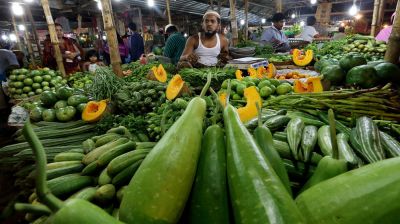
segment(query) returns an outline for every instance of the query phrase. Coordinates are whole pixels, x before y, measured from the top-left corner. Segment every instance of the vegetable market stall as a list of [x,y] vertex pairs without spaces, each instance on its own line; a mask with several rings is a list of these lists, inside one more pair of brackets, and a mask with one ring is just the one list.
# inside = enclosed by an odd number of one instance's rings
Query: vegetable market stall
[[[145,65],[133,63],[122,66],[124,77],[118,78],[109,67],[98,69],[95,74],[77,73],[68,80],[62,79],[38,95],[38,100],[24,105],[30,112],[32,127],[27,126],[13,135],[17,143],[0,148],[1,167],[15,173],[15,185],[24,189],[14,210],[23,213],[29,222],[42,223],[53,217],[62,217],[62,210],[79,206],[67,206],[74,200],[94,207],[93,214],[103,216],[112,223],[120,221],[128,223],[162,219],[170,223],[185,222],[248,223],[252,220],[257,223],[280,219],[290,223],[334,223],[338,217],[345,223],[378,222],[383,215],[388,222],[400,219],[399,214],[390,211],[398,209],[397,196],[383,189],[390,187],[397,189],[400,183],[397,173],[400,162],[400,129],[398,80],[390,74],[399,72],[397,66],[370,58],[369,64],[364,56],[352,53],[338,60],[323,57],[314,64],[315,71],[303,77],[306,72],[291,73],[271,64],[267,67],[249,68],[244,72],[233,69],[184,69],[177,73],[172,65],[153,63]],[[313,64],[312,60],[319,59],[305,52],[311,45],[302,52],[294,52],[291,56],[302,70]],[[44,183],[54,196],[67,202],[56,210],[41,192]],[[34,156],[38,156],[41,149],[35,135],[39,137],[46,155],[38,160],[43,167],[35,170]],[[360,199],[352,203],[346,187],[350,185]],[[384,207],[370,198],[379,198],[388,204]],[[331,90],[322,88],[325,81],[329,81]],[[327,202],[330,208],[314,209]],[[71,222],[80,220],[78,216],[70,215]],[[214,194],[221,197],[209,197],[210,186]],[[269,206],[275,206],[276,210],[267,213]],[[378,212],[365,213],[367,207]],[[35,191],[34,179],[40,182]],[[28,74],[38,73],[34,70],[24,72]],[[49,162],[44,167],[43,158]],[[210,208],[219,207],[217,212]],[[271,54],[271,58],[280,56]],[[376,77],[372,83],[370,77]]]

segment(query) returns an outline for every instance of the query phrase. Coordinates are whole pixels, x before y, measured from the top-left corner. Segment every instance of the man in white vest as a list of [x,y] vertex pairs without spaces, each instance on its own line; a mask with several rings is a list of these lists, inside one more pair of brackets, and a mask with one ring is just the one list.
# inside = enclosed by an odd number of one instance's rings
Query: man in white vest
[[188,38],[186,45],[179,62],[177,67],[206,67],[223,66],[227,63],[229,54],[228,49],[228,41],[223,35],[218,33],[218,30],[220,30],[221,20],[220,15],[215,11],[210,10],[205,13],[203,17],[202,28],[202,32],[199,33]]

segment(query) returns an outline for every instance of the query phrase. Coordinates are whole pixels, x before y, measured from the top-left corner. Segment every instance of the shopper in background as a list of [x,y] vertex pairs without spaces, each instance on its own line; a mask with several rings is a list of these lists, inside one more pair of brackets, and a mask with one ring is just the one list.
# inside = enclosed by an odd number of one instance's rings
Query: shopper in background
[[[383,29],[379,32],[375,39],[378,41],[385,41],[387,43],[389,39],[390,35],[392,31],[392,25],[390,25]],[[391,17],[391,23],[393,24],[394,19],[396,15],[396,13],[393,13]]]
[[101,61],[99,59],[99,55],[96,50],[90,50],[86,53],[86,57],[85,57],[88,61],[83,64],[83,69],[84,71],[88,71],[94,73],[97,68],[101,66],[105,66],[105,64]]
[[218,30],[220,29],[221,19],[220,15],[215,11],[210,10],[205,13],[203,17],[202,27],[203,31],[199,33],[188,38],[186,45],[179,62],[177,67],[190,67],[219,66],[223,66],[227,63],[229,55],[228,44],[228,40],[224,36],[217,33]]
[[338,32],[333,35],[332,40],[338,40],[343,38],[346,37],[345,31],[345,27],[341,26],[338,28]]
[[[80,51],[78,47],[74,42],[74,41],[66,37],[64,37],[64,34],[63,29],[61,25],[57,23],[55,23],[55,27],[57,35],[59,41],[59,45],[63,60],[65,71],[67,75],[80,71],[79,62],[81,60],[80,55]],[[51,46],[52,49],[51,52],[53,58],[56,58],[54,48]]]
[[271,19],[272,23],[272,26],[268,28],[263,32],[261,36],[260,41],[265,44],[271,44],[275,51],[280,52],[289,52],[290,50],[289,40],[288,39],[282,31],[282,29],[284,25],[285,16],[281,13],[275,13]]
[[311,43],[315,37],[316,38],[319,37],[319,33],[316,30],[314,26],[316,23],[316,18],[313,16],[309,16],[308,18],[307,16],[306,26],[304,26],[300,35],[299,35],[303,40],[308,42]]
[[53,49],[50,37],[50,34],[47,34],[45,39],[43,42],[43,47],[44,45],[43,52],[43,60],[42,60],[44,68],[45,67],[47,67],[54,70],[57,70],[57,63],[55,57],[53,57],[53,52],[52,54]]
[[5,95],[2,86],[1,82],[6,81],[6,75],[7,71],[10,71],[19,67],[19,63],[16,56],[12,51],[5,49],[0,49],[0,111],[7,110],[8,108],[8,104],[7,102],[8,100]]
[[[129,51],[128,46],[127,46],[122,38],[118,32],[117,33],[117,39],[119,51],[121,59],[121,63],[123,64],[125,63],[125,59],[129,56]],[[110,64],[110,52],[108,43],[106,43],[104,47],[104,52],[105,52],[104,56],[104,60],[105,60],[107,64]]]
[[164,30],[161,27],[158,32],[153,35],[153,49],[157,47],[162,48],[165,44]]
[[168,24],[165,28],[166,33],[168,34],[168,38],[166,42],[164,52],[164,56],[170,58],[173,64],[177,64],[180,58],[185,47],[186,41],[185,37],[179,32],[176,26],[172,24]]
[[129,43],[128,47],[130,55],[132,61],[136,61],[140,58],[143,53],[144,55],[144,41],[141,35],[137,32],[137,28],[135,23],[131,22],[128,26],[131,33],[131,35],[128,42]]

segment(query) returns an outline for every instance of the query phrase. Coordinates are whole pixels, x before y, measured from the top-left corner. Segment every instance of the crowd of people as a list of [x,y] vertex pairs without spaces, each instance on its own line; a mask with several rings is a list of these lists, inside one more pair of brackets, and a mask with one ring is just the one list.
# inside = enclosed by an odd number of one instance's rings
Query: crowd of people
[[[221,28],[221,17],[216,11],[208,11],[203,15],[202,32],[192,36],[187,39],[179,30],[177,26],[173,24],[168,24],[165,29],[161,29],[155,34],[150,37],[148,35],[140,34],[135,23],[129,23],[127,35],[121,36],[117,33],[118,46],[122,63],[128,63],[132,61],[136,61],[143,57],[154,48],[164,48],[162,56],[166,58],[173,64],[184,67],[197,67],[223,65],[227,63],[228,59],[228,41],[226,37],[218,32]],[[55,24],[60,49],[66,74],[72,74],[78,71],[95,71],[98,66],[104,66],[110,64],[110,50],[107,41],[99,41],[94,49],[85,52],[74,39],[65,37],[62,25]],[[57,65],[54,48],[48,36],[44,42],[43,59],[43,66],[48,67],[53,69],[57,69]],[[149,48],[148,41],[151,40],[152,43]]]

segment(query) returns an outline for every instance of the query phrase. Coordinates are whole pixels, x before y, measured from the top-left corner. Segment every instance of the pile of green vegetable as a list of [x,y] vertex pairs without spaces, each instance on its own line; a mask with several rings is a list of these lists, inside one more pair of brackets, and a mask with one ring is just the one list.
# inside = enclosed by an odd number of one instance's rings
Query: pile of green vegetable
[[[273,99],[277,95],[285,95],[293,91],[293,88],[291,84],[287,82],[281,82],[275,79],[271,79],[265,78],[261,79],[257,79],[246,76],[242,80],[232,79],[231,82],[231,88],[230,99],[235,106],[239,105],[246,104],[246,100],[244,96],[244,92],[245,88],[252,86],[256,86],[256,88],[263,100]],[[222,84],[220,88],[219,94],[223,93],[223,92],[227,93],[228,83],[229,80],[225,80]]]
[[267,58],[269,63],[273,63],[286,62],[291,62],[292,60],[292,55],[288,54],[273,54],[266,57]]
[[[341,106],[327,112],[296,105],[293,111],[272,111],[273,104],[263,105],[269,108],[263,112],[258,106],[259,115],[250,132],[242,122],[236,109],[228,103],[223,110],[224,129],[214,122],[205,125],[207,100],[203,98],[209,87],[209,82],[199,97],[195,97],[189,101],[183,113],[165,133],[157,143],[143,143],[145,147],[131,141],[131,135],[125,127],[114,128],[104,135],[85,140],[82,151],[74,151],[56,157],[59,162],[72,160],[68,166],[75,166],[73,171],[64,164],[60,170],[52,170],[59,165],[48,165],[47,175],[52,177],[46,183],[53,194],[64,199],[76,197],[91,201],[113,216],[108,223],[119,223],[115,220],[127,223],[176,223],[180,222],[219,223],[274,223],[277,219],[284,223],[338,223],[350,223],[381,222],[383,216],[386,223],[394,223],[400,219],[399,206],[396,200],[399,196],[400,178],[398,174],[400,167],[400,144],[396,139],[400,134],[386,132],[369,116],[356,117],[355,124],[339,122],[345,117],[352,117],[344,114]],[[387,87],[383,89],[326,93],[318,93],[320,98],[313,101],[311,94],[290,94],[266,101],[267,102],[286,97],[285,101],[306,99],[309,106],[314,101],[339,100],[344,96],[365,99],[374,94],[385,95],[389,94]],[[87,220],[97,220],[97,216],[104,213],[99,211],[87,216]],[[32,219],[49,216],[50,213],[33,215]],[[71,216],[70,220],[80,220],[80,217]],[[297,110],[303,110],[308,113],[302,113]],[[37,196],[32,195],[31,202]],[[387,204],[382,206],[382,200]],[[295,102],[286,102],[290,105]]]
[[147,81],[127,83],[119,88],[115,95],[115,101],[117,106],[119,110],[125,114],[144,115],[149,112],[153,111],[157,108],[164,102],[166,98],[165,96],[166,84],[156,81],[145,80]]
[[63,87],[58,88],[56,92],[48,91],[44,91],[40,96],[40,100],[28,105],[24,105],[28,108],[30,115],[30,119],[35,122],[42,121],[53,122],[55,121],[66,122],[77,119],[81,119],[81,115],[88,101],[88,97],[84,95],[75,93],[73,89],[64,85]]
[[90,89],[89,88],[89,93],[95,100],[112,99],[113,99],[114,94],[119,90],[124,83],[124,80],[116,76],[113,72],[111,68],[107,67],[98,67],[100,68],[96,69],[94,78],[93,83]]
[[374,61],[382,59],[386,51],[387,46],[385,42],[381,41],[376,41],[373,37],[369,36],[354,35],[338,40],[334,40],[326,42],[321,46],[319,44],[313,43],[306,46],[305,49],[309,49],[313,50],[314,54],[314,58],[318,59],[335,59],[339,60],[343,55],[343,53],[358,53],[364,57],[368,61]]
[[73,74],[68,78],[68,85],[74,88],[79,89],[89,89],[91,86],[93,82],[94,76],[94,74],[90,72],[77,72]]
[[264,107],[274,109],[290,109],[304,111],[313,115],[317,115],[317,110],[321,110],[325,111],[332,108],[336,113],[338,118],[345,122],[351,122],[353,117],[368,116],[378,120],[395,121],[400,121],[400,100],[398,92],[390,83],[381,88],[376,87],[369,89],[356,90],[354,89],[345,89],[333,91],[327,91],[319,93],[307,93],[291,94],[275,97],[276,98],[264,102]]
[[213,89],[218,89],[224,80],[229,79],[235,78],[235,73],[236,69],[234,68],[204,68],[200,69],[194,68],[186,68],[181,70],[180,69],[179,73],[184,81],[187,83],[196,90],[201,90],[202,87],[207,80],[207,75],[210,74],[212,75],[211,87],[215,88]]
[[24,68],[20,69],[16,69],[12,71],[9,77],[9,86],[8,90],[12,99],[21,99],[41,94],[44,91],[52,90],[53,91],[58,87],[66,84],[67,81],[62,79],[61,75],[56,71],[45,68],[38,70],[28,70]]
[[[132,141],[129,131],[125,127],[121,126],[109,130],[104,134],[88,138],[78,147],[56,154],[53,159],[46,165],[45,172],[47,177],[45,183],[53,195],[61,199],[82,199],[93,203],[103,209],[111,215],[117,217],[119,205],[125,193],[128,183],[146,156],[155,145],[153,142],[138,142]],[[32,193],[29,198],[29,204],[26,203],[18,204],[17,209],[27,213],[25,217],[29,222],[37,222],[45,220],[49,218],[50,212],[44,212],[46,207],[39,199],[36,193]],[[37,171],[33,171],[29,174],[28,179],[35,179]],[[33,212],[27,208],[42,208],[38,209]]]
[[370,88],[381,84],[385,84],[389,82],[400,83],[400,68],[396,65],[382,60],[378,61],[371,61],[367,63],[367,61],[363,56],[356,53],[350,53],[342,57],[339,61],[335,59],[322,59],[316,62],[314,65],[315,70],[320,72],[326,80],[329,80],[332,85],[337,86],[345,85],[350,86],[354,85],[363,88]]
[[[123,64],[122,67],[123,70],[126,71],[130,70],[131,72],[132,73],[124,77],[125,82],[136,82],[147,79],[146,78],[146,77],[153,66],[158,66],[160,63],[157,62],[145,64],[142,64],[139,61],[133,62],[127,64]],[[175,74],[176,70],[174,65],[172,64],[162,64],[164,68],[167,72],[169,74]]]

